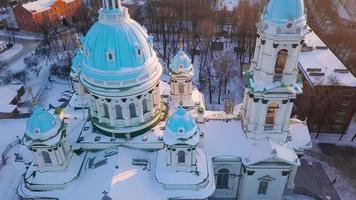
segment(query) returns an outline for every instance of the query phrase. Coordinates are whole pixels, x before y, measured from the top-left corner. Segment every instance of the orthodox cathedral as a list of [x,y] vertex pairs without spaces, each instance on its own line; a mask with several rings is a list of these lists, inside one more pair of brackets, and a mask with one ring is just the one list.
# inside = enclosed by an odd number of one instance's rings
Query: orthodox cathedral
[[312,146],[307,126],[303,122],[290,118],[296,96],[302,92],[297,66],[298,58],[307,28],[303,0],[270,0],[258,24],[258,34],[253,62],[250,68],[244,75],[246,87],[242,104],[235,106],[232,113],[205,110],[204,97],[192,84],[193,66],[189,57],[182,49],[175,55],[169,68],[170,83],[161,81],[162,67],[154,49],[153,39],[142,26],[129,17],[127,8],[123,7],[120,0],[103,0],[103,7],[99,11],[99,20],[91,28],[85,37],[80,38],[81,47],[74,58],[71,73],[75,94],[65,108],[48,111],[36,106],[28,122],[23,141],[33,155],[33,160],[17,189],[19,196],[26,199],[61,199],[68,200],[81,199],[92,200],[107,199],[139,200],[178,199],[231,199],[246,200],[267,199],[274,200],[283,199],[283,195],[293,193],[295,176],[304,150]]

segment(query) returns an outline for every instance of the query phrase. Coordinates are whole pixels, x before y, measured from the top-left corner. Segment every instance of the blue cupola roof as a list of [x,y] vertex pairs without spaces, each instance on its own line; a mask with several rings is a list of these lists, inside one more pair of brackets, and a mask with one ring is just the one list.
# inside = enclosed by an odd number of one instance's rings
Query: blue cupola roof
[[51,130],[53,129],[60,126],[60,121],[51,114],[46,111],[42,108],[36,106],[33,111],[32,115],[30,117],[27,122],[26,135],[31,138],[34,139],[45,139],[51,136],[56,134],[57,130]]
[[175,73],[185,72],[189,72],[192,68],[192,64],[191,60],[187,54],[181,49],[177,54],[173,57],[172,62],[170,66],[170,70],[174,72]]
[[195,121],[192,117],[191,114],[187,113],[183,107],[181,106],[179,106],[175,113],[168,119],[167,126],[166,128],[172,133],[178,133],[176,134],[186,133],[192,131],[197,126]]
[[83,48],[83,66],[81,66],[81,73],[90,78],[101,81],[130,81],[148,73],[150,69],[146,69],[151,58],[156,57],[153,47],[152,38],[148,35],[146,30],[139,24],[130,18],[128,13],[127,8],[121,7],[120,1],[112,1],[114,6],[112,10],[107,7],[100,9],[99,14],[99,21],[92,26],[85,37],[81,40]]
[[304,10],[304,4],[303,0],[270,0],[265,10],[263,17],[263,19],[273,23],[279,24],[279,25],[287,23],[289,21],[293,21],[297,22],[305,19]]

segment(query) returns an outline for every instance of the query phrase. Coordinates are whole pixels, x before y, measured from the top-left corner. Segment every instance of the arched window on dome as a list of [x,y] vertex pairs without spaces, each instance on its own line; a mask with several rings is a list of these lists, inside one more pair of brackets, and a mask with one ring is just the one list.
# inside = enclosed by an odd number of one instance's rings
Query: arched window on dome
[[115,56],[113,52],[111,51],[110,50],[107,54],[107,60],[110,61],[114,61],[115,60]]
[[116,115],[116,119],[123,119],[122,111],[122,107],[119,105],[115,105]]
[[133,118],[137,117],[136,108],[134,103],[130,103],[129,108],[130,114],[130,118]]
[[271,102],[273,103],[268,104],[266,117],[265,120],[266,127],[265,125],[265,130],[269,130],[273,129],[274,123],[275,125],[275,118],[276,120],[277,113],[279,106],[276,102]]
[[148,108],[147,101],[145,98],[142,102],[143,115],[144,113],[145,115],[148,111],[149,113]]
[[286,64],[288,55],[288,51],[284,49],[283,49],[278,52],[276,61],[275,66],[275,71],[274,69],[275,76],[274,81],[280,81]]
[[178,163],[185,163],[185,151],[179,151],[178,154]]
[[108,105],[104,103],[103,106],[103,112],[104,110],[103,117],[105,118],[109,118],[109,112]]
[[49,153],[45,151],[42,151],[41,153],[45,164],[51,164],[52,163]]
[[224,168],[223,168],[219,170],[217,174],[217,178],[216,187],[220,189],[227,189],[229,184],[229,179],[230,171],[228,169]]

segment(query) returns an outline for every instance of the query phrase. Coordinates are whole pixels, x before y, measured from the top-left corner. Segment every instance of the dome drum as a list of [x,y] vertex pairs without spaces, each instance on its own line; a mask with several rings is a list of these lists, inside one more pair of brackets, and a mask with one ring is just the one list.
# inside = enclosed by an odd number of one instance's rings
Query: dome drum
[[139,131],[140,129],[144,129],[158,122],[161,114],[160,107],[160,87],[158,83],[149,89],[146,89],[134,95],[126,95],[119,97],[110,97],[98,95],[89,91],[91,95],[90,112],[91,119],[94,125],[100,129],[105,130],[101,133],[109,133],[110,137],[114,133],[115,137],[125,137],[125,133],[131,133]]

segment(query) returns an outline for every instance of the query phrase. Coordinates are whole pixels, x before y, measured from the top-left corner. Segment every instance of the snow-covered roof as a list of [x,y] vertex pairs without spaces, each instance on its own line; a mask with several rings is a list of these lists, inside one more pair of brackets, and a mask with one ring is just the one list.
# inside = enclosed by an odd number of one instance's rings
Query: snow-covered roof
[[[25,9],[31,12],[40,12],[48,9],[58,0],[39,0],[31,2],[21,5],[25,8]],[[69,3],[76,0],[61,0],[66,3]]]
[[17,95],[17,91],[12,88],[5,86],[4,87],[0,87],[0,92],[1,96],[0,100],[0,104],[9,104],[15,99]]
[[253,145],[249,148],[247,156],[243,159],[242,160],[245,165],[253,165],[262,162],[270,160],[275,160],[275,159],[283,161],[292,165],[300,165],[300,163],[298,157],[296,153],[293,149],[289,148],[281,143],[278,143],[266,138],[258,141]]
[[322,85],[326,86],[333,85],[336,81],[340,85],[345,86],[356,87],[356,78],[334,54],[316,34],[312,31],[311,31],[305,35],[305,41],[306,47],[304,47],[299,57],[299,64],[298,66],[310,84],[315,85]]
[[[207,154],[213,158],[216,157],[227,157],[245,158],[249,156],[249,152],[252,147],[256,145],[257,141],[248,139],[242,129],[240,120],[211,120],[199,125],[200,130],[204,136],[201,141]],[[306,149],[311,147],[311,141],[308,129],[306,125],[301,122],[296,122],[291,119],[290,126],[290,130],[291,140],[281,144],[287,148],[297,150]]]
[[17,107],[17,105],[7,104],[0,104],[0,113],[12,113]]

